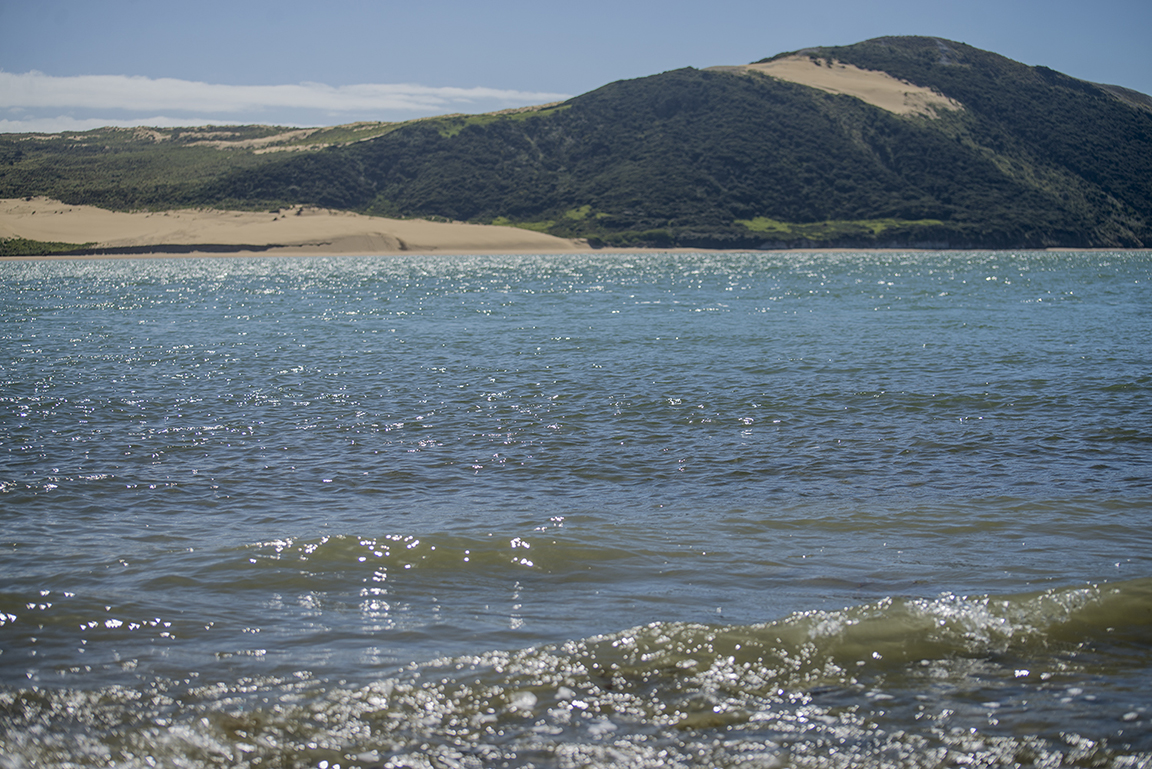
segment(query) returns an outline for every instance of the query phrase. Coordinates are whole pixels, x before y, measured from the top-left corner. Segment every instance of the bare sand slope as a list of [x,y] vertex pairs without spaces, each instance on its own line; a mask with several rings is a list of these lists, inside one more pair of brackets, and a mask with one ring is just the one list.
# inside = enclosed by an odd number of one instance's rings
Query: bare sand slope
[[271,253],[307,253],[356,254],[414,252],[481,253],[506,252],[556,252],[585,250],[584,244],[519,228],[410,220],[395,220],[322,209],[297,207],[280,213],[242,212],[200,209],[132,213],[114,212],[90,206],[75,206],[40,197],[27,201],[23,199],[0,199],[0,238],[20,237],[39,241],[93,244],[94,248],[139,250],[153,245],[161,252],[165,246],[248,246]]
[[896,114],[920,114],[934,117],[938,108],[957,110],[964,109],[960,103],[933,90],[899,80],[884,72],[866,70],[850,65],[824,59],[813,59],[805,55],[792,55],[768,62],[732,67],[720,67],[714,68],[741,71],[757,71],[779,79],[797,83],[833,93],[849,95]]

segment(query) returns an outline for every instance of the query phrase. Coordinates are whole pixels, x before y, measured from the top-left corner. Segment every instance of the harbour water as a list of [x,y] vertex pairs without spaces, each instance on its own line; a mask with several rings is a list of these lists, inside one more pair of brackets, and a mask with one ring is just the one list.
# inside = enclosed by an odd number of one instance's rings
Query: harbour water
[[919,252],[628,254],[16,261],[0,263],[0,767],[725,767],[1152,766],[1152,252]]

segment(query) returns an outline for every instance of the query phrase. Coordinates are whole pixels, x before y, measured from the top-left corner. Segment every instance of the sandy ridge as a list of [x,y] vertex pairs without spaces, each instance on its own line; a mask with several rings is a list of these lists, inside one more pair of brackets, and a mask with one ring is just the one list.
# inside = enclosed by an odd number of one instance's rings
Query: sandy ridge
[[146,253],[151,246],[159,253],[196,250],[188,247],[205,246],[207,251],[250,250],[276,254],[380,254],[410,252],[476,253],[515,252],[558,252],[584,250],[587,244],[518,228],[420,220],[398,220],[310,207],[295,207],[274,213],[187,209],[162,212],[115,212],[90,206],[70,205],[46,198],[0,199],[0,238],[23,238],[39,241],[85,244],[110,253]]
[[809,86],[832,93],[850,95],[895,114],[904,115],[916,114],[936,118],[938,109],[963,110],[962,104],[933,90],[902,81],[884,72],[861,69],[849,64],[797,54],[766,62],[746,65],[714,67],[709,69],[725,71],[758,72],[783,80]]

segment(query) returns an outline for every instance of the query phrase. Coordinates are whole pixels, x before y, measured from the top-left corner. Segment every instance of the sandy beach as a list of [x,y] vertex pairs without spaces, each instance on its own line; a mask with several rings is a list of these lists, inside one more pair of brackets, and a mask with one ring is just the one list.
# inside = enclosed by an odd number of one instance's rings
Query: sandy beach
[[310,207],[295,207],[274,213],[188,209],[159,212],[115,212],[90,206],[70,205],[42,197],[0,200],[0,238],[22,238],[39,241],[83,244],[107,254],[158,255],[261,252],[270,255],[321,254],[456,253],[543,253],[587,250],[586,244],[520,228],[417,220],[398,220]]

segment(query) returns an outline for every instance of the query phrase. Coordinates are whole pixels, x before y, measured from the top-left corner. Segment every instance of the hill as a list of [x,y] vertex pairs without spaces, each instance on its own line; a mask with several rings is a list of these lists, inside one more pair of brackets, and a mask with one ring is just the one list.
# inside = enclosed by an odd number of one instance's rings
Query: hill
[[602,245],[761,248],[797,246],[1066,247],[1152,247],[1152,100],[1129,90],[1081,81],[1043,67],[1032,67],[963,44],[928,37],[899,37],[785,53],[750,65],[680,70],[610,84],[560,104],[527,110],[300,131],[259,126],[155,130],[107,129],[69,135],[0,135],[0,197],[44,195],[70,203],[126,209],[202,206],[265,209],[304,204],[396,217],[419,217],[514,225]]

